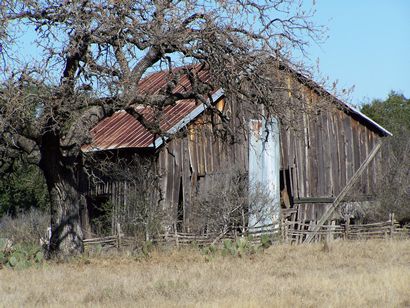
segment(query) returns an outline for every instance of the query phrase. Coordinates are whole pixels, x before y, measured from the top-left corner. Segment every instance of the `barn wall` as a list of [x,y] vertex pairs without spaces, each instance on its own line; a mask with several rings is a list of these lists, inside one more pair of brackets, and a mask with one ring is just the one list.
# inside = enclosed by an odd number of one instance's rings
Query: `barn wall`
[[[157,174],[157,159],[153,151],[141,151],[129,149],[116,151],[104,152],[97,156],[104,164],[104,173],[98,168],[93,171],[94,175],[91,179],[84,174],[81,175],[82,188],[85,193],[87,201],[81,211],[81,218],[84,237],[87,238],[116,232],[117,222],[121,225],[123,232],[130,235],[140,235],[144,238],[149,238],[150,234],[154,232],[156,220],[161,220],[169,211],[163,211],[159,203],[161,195]],[[158,215],[147,215],[148,212],[154,212]]]
[[[320,116],[314,121],[309,120],[307,116],[302,116],[306,126],[307,132],[301,134],[288,130],[282,130],[281,137],[281,161],[282,169],[292,169],[293,194],[294,198],[315,197],[328,197],[337,196],[373,148],[380,137],[375,133],[363,126],[340,110],[336,110],[332,113],[327,113]],[[380,161],[380,155],[376,159],[364,173],[360,181],[360,192],[366,195],[373,195],[375,187],[376,166]]]
[[[288,183],[290,196],[298,208],[300,217],[305,216],[305,220],[318,219],[330,204],[332,199],[338,195],[365,159],[381,137],[377,133],[365,126],[342,110],[335,108],[326,111],[316,117],[310,117],[305,114],[301,116],[302,125],[298,131],[282,129],[281,136],[281,164],[283,183]],[[174,210],[174,217],[178,218],[184,217],[183,226],[189,226],[190,213],[192,206],[192,199],[195,194],[206,194],[216,177],[211,177],[215,172],[239,167],[246,171],[248,170],[248,141],[245,134],[241,131],[242,139],[232,144],[214,136],[209,119],[210,115],[205,115],[188,127],[186,137],[174,139],[168,143],[168,147],[161,150],[159,154],[160,169],[166,174],[162,181],[165,193],[163,202]],[[378,167],[382,161],[379,153],[375,159],[364,172],[349,199],[356,200],[369,200],[375,191]],[[182,182],[183,202],[179,209],[184,211],[178,215],[178,205]],[[324,200],[325,201],[308,203],[307,198]],[[309,93],[313,100],[318,99],[315,94]],[[239,125],[235,123],[232,127],[238,129]],[[236,111],[228,110],[231,114]]]
[[[377,133],[365,126],[342,110],[335,107],[316,116],[301,115],[302,129],[297,131],[282,129],[281,136],[281,168],[289,171],[292,186],[290,190],[295,203],[299,204],[299,216],[306,216],[307,220],[318,219],[330,204],[331,200],[339,194],[349,180],[357,170],[381,137]],[[377,171],[382,161],[380,152],[364,172],[349,198],[356,200],[369,200],[375,192],[376,187]],[[322,199],[324,203],[307,203],[308,198],[313,200]],[[310,93],[313,97],[313,101],[319,99]]]
[[[212,119],[213,114],[207,113],[192,123],[188,125],[182,135],[169,141],[166,146],[160,149],[158,153],[158,169],[161,175],[160,184],[163,194],[162,202],[165,208],[170,209],[172,220],[170,224],[177,224],[177,229],[184,231],[192,231],[195,227],[194,214],[191,212],[195,210],[194,198],[198,195],[206,195],[211,189],[215,189],[215,184],[223,173],[238,169],[246,172],[248,163],[248,149],[246,135],[233,141],[227,136],[220,136],[214,132],[220,124],[217,119]],[[230,113],[235,112],[230,105],[221,102],[224,106],[224,111]],[[230,127],[235,135],[234,124]]]
[[[307,198],[331,198],[337,196],[373,148],[380,137],[379,135],[339,109],[334,108],[314,117],[310,117],[305,114],[300,115],[301,127],[298,131],[283,128],[280,137],[282,178],[293,202],[298,209],[299,218],[303,217],[307,220],[319,218],[330,203],[308,203],[300,201]],[[247,118],[242,111],[237,109],[240,104],[231,104],[220,101],[219,107],[234,120],[229,125],[232,135],[224,136],[215,135],[215,129],[221,125],[220,121],[211,114],[206,113],[190,124],[180,133],[169,141],[155,153],[156,168],[159,175],[160,194],[152,194],[151,204],[159,202],[166,213],[167,224],[181,231],[194,231],[195,225],[193,212],[195,208],[194,196],[207,194],[221,173],[236,169],[248,172],[248,138],[242,127],[247,127]],[[96,193],[110,194],[112,202],[116,204],[115,210],[127,214],[130,207],[128,195],[131,187],[125,182],[109,182],[97,186]],[[374,193],[378,167],[381,161],[380,153],[361,177],[355,198],[366,198]],[[314,94],[308,93],[313,100],[318,99]],[[140,189],[140,187],[133,185],[132,190]]]

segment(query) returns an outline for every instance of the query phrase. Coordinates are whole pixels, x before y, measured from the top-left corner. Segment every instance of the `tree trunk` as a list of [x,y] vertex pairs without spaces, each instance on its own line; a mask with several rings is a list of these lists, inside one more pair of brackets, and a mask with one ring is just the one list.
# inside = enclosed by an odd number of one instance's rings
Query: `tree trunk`
[[83,251],[82,234],[80,219],[80,195],[77,189],[70,183],[71,179],[67,178],[67,175],[60,175],[60,181],[56,182],[49,188],[51,207],[51,224],[52,234],[50,242],[50,255],[72,255],[80,253]]
[[47,184],[50,198],[51,210],[51,236],[49,253],[50,257],[62,257],[82,253],[83,249],[82,234],[80,219],[80,212],[81,194],[79,190],[79,186],[77,174],[78,159],[73,159],[70,161],[65,157],[62,156],[58,141],[58,137],[50,133],[43,138],[41,150],[41,161],[40,165],[45,177]]

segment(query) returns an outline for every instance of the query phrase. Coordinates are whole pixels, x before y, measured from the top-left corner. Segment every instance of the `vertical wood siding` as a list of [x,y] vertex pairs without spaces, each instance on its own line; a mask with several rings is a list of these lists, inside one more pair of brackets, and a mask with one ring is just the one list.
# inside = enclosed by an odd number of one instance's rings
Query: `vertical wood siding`
[[[288,171],[292,199],[311,197],[333,197],[337,196],[381,137],[349,115],[335,107],[313,118],[305,114],[300,114],[300,120],[303,124],[301,131],[282,128],[280,137],[281,155],[281,169]],[[215,136],[213,128],[221,124],[211,114],[205,113],[192,123],[189,124],[179,136],[173,138],[158,150],[157,169],[160,173],[161,203],[169,213],[170,225],[179,223],[184,231],[191,231],[195,224],[191,216],[193,205],[193,199],[196,194],[206,194],[218,171],[239,168],[248,171],[248,141],[246,135],[240,130],[245,120],[244,113],[236,109],[239,105],[226,102],[224,112],[229,113],[234,120],[230,127],[239,138],[235,140],[225,140]],[[375,192],[377,174],[381,161],[380,153],[362,176],[357,190],[364,196],[371,195]],[[108,183],[96,191],[112,195],[112,200],[125,206],[130,206],[126,201],[127,190],[124,183]],[[303,204],[298,207],[299,217],[318,219],[325,210],[327,204]],[[159,198],[154,193],[152,197]]]

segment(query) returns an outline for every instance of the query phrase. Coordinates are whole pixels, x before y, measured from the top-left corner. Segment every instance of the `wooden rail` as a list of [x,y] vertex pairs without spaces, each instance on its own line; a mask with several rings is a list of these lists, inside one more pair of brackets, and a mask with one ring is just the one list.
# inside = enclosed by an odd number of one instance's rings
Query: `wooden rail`
[[[241,237],[246,237],[252,242],[256,243],[260,242],[262,236],[270,236],[272,241],[281,241],[289,243],[300,244],[304,242],[307,237],[311,236],[311,242],[328,241],[339,239],[349,240],[370,239],[410,239],[410,228],[401,228],[394,220],[394,216],[391,214],[389,221],[367,224],[359,224],[355,225],[343,224],[336,225],[335,223],[327,225],[321,225],[317,228],[316,222],[307,223],[296,221],[283,221],[281,225],[277,224],[262,226],[254,228],[244,228],[245,232],[230,231],[223,234],[219,233],[196,234],[177,232],[163,234],[159,235],[152,240],[154,244],[163,245],[172,245],[179,246],[194,245],[206,246],[220,242],[226,239],[236,240]],[[85,246],[101,245],[109,248],[138,247],[138,242],[134,237],[126,236],[122,233],[120,226],[117,226],[117,235],[86,239],[83,242]]]

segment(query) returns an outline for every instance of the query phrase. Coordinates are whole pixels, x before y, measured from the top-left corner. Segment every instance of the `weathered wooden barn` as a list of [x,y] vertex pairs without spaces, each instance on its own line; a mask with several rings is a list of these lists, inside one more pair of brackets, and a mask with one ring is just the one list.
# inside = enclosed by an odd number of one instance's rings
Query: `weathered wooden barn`
[[[230,135],[223,134],[223,130],[215,129],[222,125],[221,120],[209,107],[194,100],[182,100],[171,106],[166,106],[160,116],[159,127],[166,134],[157,135],[127,112],[120,111],[103,120],[92,129],[93,142],[83,147],[83,152],[100,157],[119,158],[150,161],[147,168],[126,170],[135,172],[130,178],[101,177],[99,182],[88,185],[89,206],[83,212],[83,222],[92,218],[92,207],[102,200],[111,202],[113,224],[122,216],[130,218],[143,208],[135,203],[135,196],[144,195],[145,202],[160,208],[170,227],[187,232],[194,231],[198,213],[204,213],[196,210],[198,206],[209,206],[202,201],[208,196],[214,198],[215,190],[226,188],[227,174],[238,170],[247,176],[248,188],[252,177],[267,185],[268,195],[273,198],[273,220],[278,217],[280,207],[294,210],[296,216],[305,220],[319,219],[328,206],[332,203],[378,142],[384,137],[391,135],[388,131],[351,106],[337,99],[313,83],[306,82],[302,79],[292,81],[303,85],[303,98],[313,104],[323,96],[331,100],[332,107],[314,117],[301,112],[298,130],[280,126],[280,121],[249,118],[240,109],[241,104],[232,104],[221,88],[213,91],[210,106],[242,125],[231,125]],[[381,163],[381,154],[378,154],[361,175],[353,193],[344,202],[355,201],[361,202],[371,200],[376,187],[377,173]],[[140,88],[149,93],[155,93],[167,85],[167,72],[158,72],[150,75],[141,82]],[[136,106],[136,110],[149,122],[157,116],[151,108]],[[189,79],[182,77],[178,87],[189,87]],[[202,78],[212,78],[205,71]],[[155,176],[148,176],[150,169]],[[290,92],[288,99],[292,99]]]

